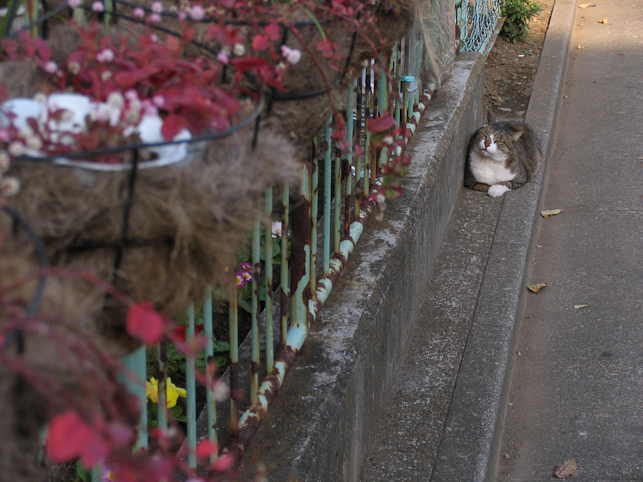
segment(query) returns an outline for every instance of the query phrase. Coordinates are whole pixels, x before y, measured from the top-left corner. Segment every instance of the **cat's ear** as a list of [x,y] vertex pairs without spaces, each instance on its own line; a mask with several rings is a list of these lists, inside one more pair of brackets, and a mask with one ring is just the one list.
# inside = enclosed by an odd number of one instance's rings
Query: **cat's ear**
[[521,131],[516,131],[509,133],[509,137],[511,138],[514,143],[521,137],[524,132],[524,130],[519,130]]
[[491,112],[492,111],[488,111],[487,114],[487,124],[490,125],[494,123],[495,121],[495,120]]

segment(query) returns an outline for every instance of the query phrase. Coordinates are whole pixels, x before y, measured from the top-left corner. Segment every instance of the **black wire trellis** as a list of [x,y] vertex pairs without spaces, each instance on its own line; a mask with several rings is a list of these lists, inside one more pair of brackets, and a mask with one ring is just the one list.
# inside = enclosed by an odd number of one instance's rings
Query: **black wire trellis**
[[[23,229],[32,242],[34,246],[37,261],[40,269],[48,267],[48,261],[45,247],[42,240],[29,223],[17,210],[9,206],[3,206],[2,210],[12,218],[14,233],[19,228]],[[42,274],[38,279],[38,283],[36,291],[25,312],[23,319],[28,319],[35,315],[38,310],[41,303],[46,285],[46,277]],[[24,353],[24,332],[19,328],[10,332],[5,338],[2,349],[6,349],[15,342],[17,345],[19,354]]]

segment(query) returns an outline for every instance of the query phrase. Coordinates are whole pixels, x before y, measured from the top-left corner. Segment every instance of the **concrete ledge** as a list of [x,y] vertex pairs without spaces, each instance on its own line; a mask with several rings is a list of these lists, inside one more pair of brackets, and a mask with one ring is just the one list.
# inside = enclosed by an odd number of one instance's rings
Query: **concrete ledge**
[[421,124],[409,147],[413,160],[404,188],[405,196],[389,204],[384,221],[372,224],[367,227],[344,273],[313,328],[309,338],[247,454],[242,480],[251,480],[257,460],[266,464],[269,481],[357,481],[369,440],[375,430],[386,394],[391,388],[423,296],[452,211],[461,189],[466,146],[469,138],[481,122],[484,60],[479,54],[462,54],[458,59],[452,73],[425,112]]
[[566,67],[573,23],[577,9],[575,0],[557,0],[552,15],[526,119],[540,135],[544,154],[544,161],[534,182],[505,196],[472,325],[457,381],[444,434],[431,482],[467,481],[472,482],[493,481],[497,464],[499,438],[504,420],[509,376],[512,367],[515,334],[519,327],[519,315],[525,290],[524,280],[534,226],[538,210],[542,182],[550,152],[554,144],[557,109],[560,103],[560,88]]

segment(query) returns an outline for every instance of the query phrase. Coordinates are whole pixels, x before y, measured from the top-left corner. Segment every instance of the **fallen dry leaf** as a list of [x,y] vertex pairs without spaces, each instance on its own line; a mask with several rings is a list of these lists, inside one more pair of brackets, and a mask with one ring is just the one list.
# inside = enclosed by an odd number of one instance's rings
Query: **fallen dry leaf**
[[577,463],[573,458],[559,465],[556,465],[552,473],[555,477],[560,478],[566,478],[572,475],[577,471],[578,467]]
[[578,5],[578,8],[582,8],[582,9],[590,7],[596,7],[596,4],[586,3]]
[[556,215],[560,214],[563,211],[560,209],[554,209],[552,210],[544,210],[540,212],[540,215],[545,218]]
[[598,23],[604,24],[608,24],[608,19],[606,18],[602,19],[599,19]]
[[579,44],[577,47],[577,49],[581,50],[579,49],[584,49],[585,47]]
[[574,309],[581,309],[585,308],[589,306],[588,304],[583,304],[581,305],[574,305]]
[[531,291],[535,293],[537,293],[543,288],[547,286],[547,283],[540,283],[533,285],[529,285],[528,288]]

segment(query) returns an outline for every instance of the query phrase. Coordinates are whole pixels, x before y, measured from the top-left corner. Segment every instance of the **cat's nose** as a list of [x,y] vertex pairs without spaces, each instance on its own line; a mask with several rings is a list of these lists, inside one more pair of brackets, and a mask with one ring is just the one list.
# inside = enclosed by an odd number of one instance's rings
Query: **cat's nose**
[[490,141],[489,140],[485,140],[484,143],[485,147],[489,147],[490,143]]

